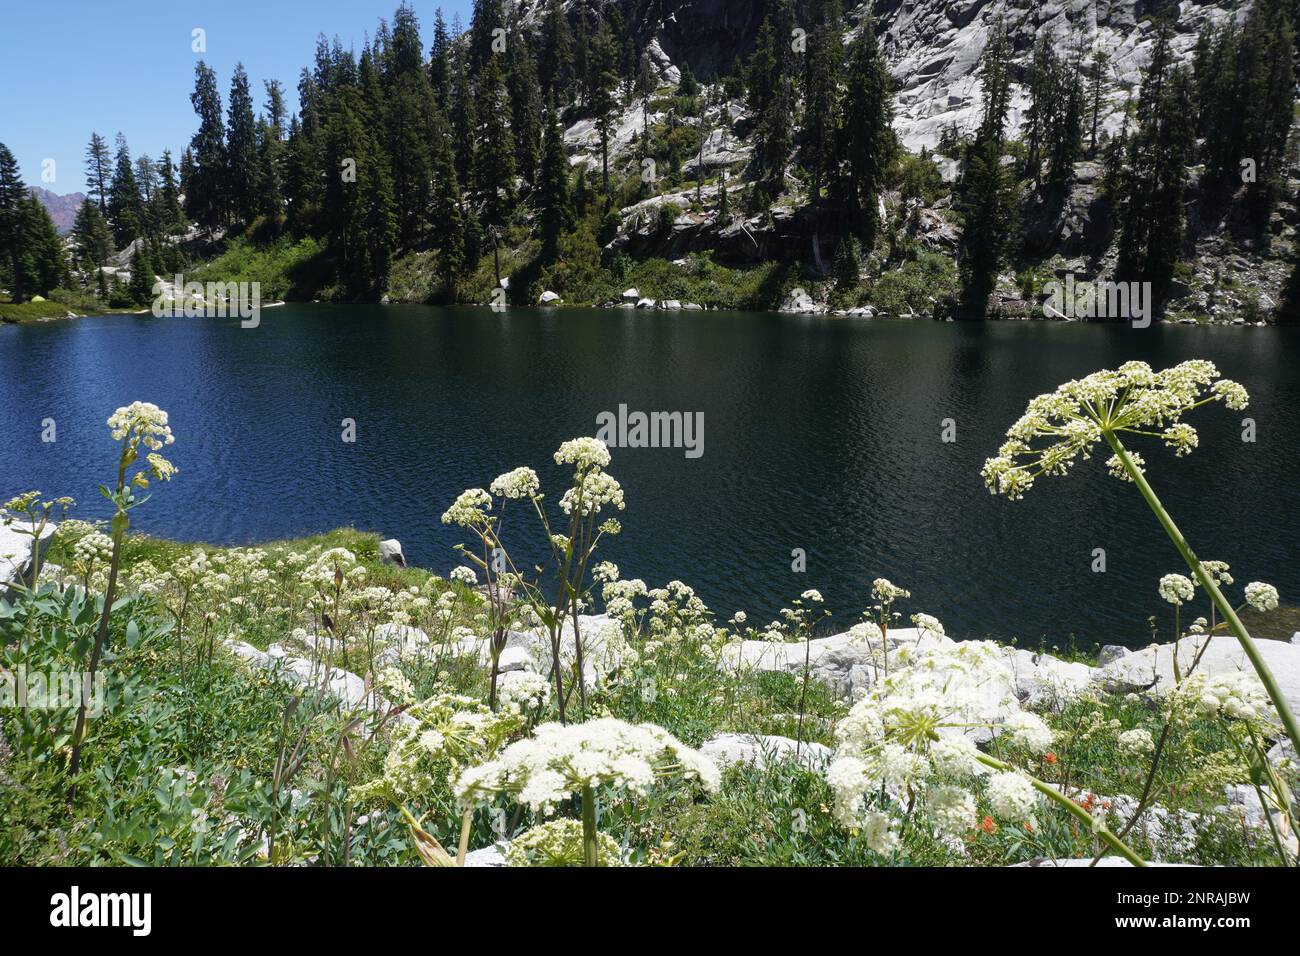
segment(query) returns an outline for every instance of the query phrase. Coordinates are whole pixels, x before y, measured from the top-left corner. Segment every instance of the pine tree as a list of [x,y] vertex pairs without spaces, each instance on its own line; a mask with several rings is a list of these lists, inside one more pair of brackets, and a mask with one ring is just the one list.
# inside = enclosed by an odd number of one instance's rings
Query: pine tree
[[109,189],[108,207],[111,226],[117,247],[124,247],[142,233],[143,219],[143,208],[131,158],[125,137],[119,132],[116,142],[117,149],[112,179]]
[[861,249],[856,239],[851,234],[842,237],[837,247],[833,267],[837,293],[846,294],[854,290],[860,281]]
[[747,105],[755,118],[755,152],[757,172],[762,193],[772,199],[781,192],[793,138],[794,93],[792,83],[791,64],[786,52],[789,45],[789,35],[779,24],[785,20],[789,8],[784,6],[778,9],[778,20],[765,19],[759,33],[757,44],[746,72]]
[[107,223],[95,202],[88,199],[78,207],[72,231],[77,264],[82,268],[89,271],[103,264],[113,252],[113,239]]
[[445,112],[449,107],[451,91],[451,47],[452,43],[442,11],[440,6],[435,13],[434,36],[430,52],[429,73],[430,84],[437,103],[438,109]]
[[959,208],[964,222],[959,254],[959,274],[961,285],[960,317],[965,318],[985,318],[989,299],[995,288],[997,277],[1007,257],[1014,229],[1018,200],[1013,172],[1003,162],[1005,128],[1010,100],[1010,44],[1003,27],[999,24],[985,49],[981,65],[983,113],[976,139],[969,148],[959,190]]
[[1109,86],[1110,54],[1103,48],[1099,47],[1094,53],[1088,72],[1088,104],[1089,150],[1096,150],[1099,138],[1100,126],[1105,106]]
[[893,116],[892,78],[875,36],[872,22],[868,17],[852,46],[839,125],[840,150],[847,163],[847,182],[843,190],[852,225],[869,251],[874,245],[878,223],[879,196],[887,172],[897,152],[897,140],[892,128]]
[[539,212],[543,241],[543,260],[548,261],[554,259],[558,248],[559,237],[571,221],[572,215],[569,193],[569,165],[563,141],[563,132],[558,122],[553,101],[547,103],[543,125],[543,147],[539,180]]
[[589,87],[591,99],[590,108],[595,117],[601,145],[602,173],[602,188],[608,204],[610,194],[609,173],[609,143],[617,102],[614,96],[618,81],[617,66],[617,48],[614,34],[608,23],[604,23],[599,27],[592,44]]
[[803,167],[809,172],[809,198],[815,203],[821,200],[824,186],[837,178],[837,156],[835,146],[838,112],[838,96],[842,54],[840,15],[838,0],[816,0],[813,15],[814,27],[808,39],[804,80],[804,117],[801,133]]
[[214,227],[224,223],[226,216],[226,189],[227,165],[225,153],[225,136],[221,102],[215,73],[201,59],[196,66],[196,85],[190,101],[199,118],[199,126],[191,141],[191,151],[194,167],[185,188],[187,212],[203,226]]
[[1181,251],[1184,232],[1184,197],[1188,167],[1195,143],[1195,119],[1192,82],[1186,71],[1173,65],[1169,26],[1164,24],[1159,28],[1150,63],[1143,80],[1137,107],[1137,128],[1128,143],[1127,167],[1122,176],[1120,204],[1120,234],[1116,272],[1121,281],[1150,283],[1154,313],[1161,314],[1172,283],[1175,263]]
[[563,102],[571,96],[574,67],[573,56],[573,37],[563,5],[562,0],[547,0],[546,12],[542,30],[542,40],[538,68],[542,98],[553,97],[556,102]]
[[325,128],[326,156],[325,218],[330,247],[338,264],[340,277],[350,293],[355,296],[374,294],[386,278],[392,254],[396,231],[393,196],[387,157],[363,120],[365,107],[355,83],[355,71],[349,69],[345,59],[340,61],[343,70]]
[[25,212],[24,206],[27,189],[23,181],[16,161],[11,152],[4,144],[0,142],[0,282],[8,287],[15,303],[23,301],[28,270],[22,259],[24,252]]
[[461,211],[461,193],[456,170],[455,153],[452,146],[450,128],[441,114],[436,114],[432,129],[433,157],[433,197],[431,213],[432,232],[437,239],[439,250],[439,267],[449,301],[456,301],[458,281],[466,262],[466,230]]
[[242,63],[237,63],[232,76],[226,130],[226,197],[230,211],[237,221],[248,223],[257,215],[257,199],[258,148],[257,130],[248,78]]
[[428,133],[436,107],[436,99],[423,65],[418,20],[409,7],[402,5],[395,16],[385,76],[387,94],[382,103],[387,149],[390,158],[394,193],[403,198],[397,213],[398,243],[406,249],[421,246],[427,233],[432,184],[432,148]]
[[102,215],[107,218],[107,206],[108,186],[111,179],[112,160],[105,140],[97,133],[92,133],[86,156],[87,182],[87,196],[97,201]]
[[474,93],[466,67],[467,53],[462,49],[457,49],[454,55],[453,83],[450,120],[455,151],[457,178],[464,188],[472,190],[477,180],[477,146],[478,124]]
[[153,290],[156,280],[149,257],[142,247],[138,247],[133,253],[130,262],[130,279],[127,285],[126,293],[132,303],[139,306],[149,305],[153,299]]
[[47,297],[54,289],[69,285],[68,265],[64,253],[62,240],[48,211],[33,191],[27,196],[26,211],[26,228],[24,240],[31,263],[31,279],[33,291]]
[[177,181],[177,173],[170,150],[165,149],[157,166],[157,172],[159,185],[156,197],[159,212],[158,219],[164,233],[174,232],[184,227],[184,219],[180,204],[180,192]]
[[[515,160],[518,173],[530,187],[536,185],[542,137],[541,96],[537,65],[526,43],[518,41],[507,46],[506,81],[510,106],[511,129],[515,146]],[[515,30],[521,36],[523,31]]]
[[509,99],[498,65],[498,57],[493,55],[485,62],[479,81],[480,86],[477,113],[480,123],[476,139],[481,155],[477,168],[478,176],[477,187],[483,207],[485,223],[492,226],[504,226],[508,221],[515,203],[515,147],[513,133],[508,123],[509,113]]
[[258,155],[256,185],[256,206],[261,216],[265,216],[273,232],[277,230],[284,214],[286,179],[287,148],[284,141],[286,109],[283,96],[283,88],[278,80],[264,82],[266,97],[265,113],[258,126]]

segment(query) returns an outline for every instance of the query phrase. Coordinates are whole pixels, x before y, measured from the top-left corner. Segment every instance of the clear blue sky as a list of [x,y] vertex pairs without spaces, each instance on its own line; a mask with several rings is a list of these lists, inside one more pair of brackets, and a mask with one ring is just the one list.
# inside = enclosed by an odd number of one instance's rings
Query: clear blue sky
[[[195,117],[189,101],[196,63],[201,57],[217,71],[224,107],[234,64],[244,62],[258,110],[263,105],[263,79],[279,79],[285,86],[291,108],[296,108],[296,84],[300,67],[311,64],[319,32],[358,49],[383,17],[390,21],[398,0],[94,0],[14,0],[5,4],[0,42],[0,140],[15,154],[26,182],[63,194],[85,190],[83,155],[92,131],[98,131],[111,146],[118,130],[125,134],[133,157],[145,152],[156,159],[169,147],[176,161],[195,130]],[[412,0],[427,53],[436,10],[440,5],[449,24],[456,12],[467,25],[472,0]],[[206,53],[192,51],[192,30],[206,30]],[[55,159],[55,183],[41,181],[42,161]]]

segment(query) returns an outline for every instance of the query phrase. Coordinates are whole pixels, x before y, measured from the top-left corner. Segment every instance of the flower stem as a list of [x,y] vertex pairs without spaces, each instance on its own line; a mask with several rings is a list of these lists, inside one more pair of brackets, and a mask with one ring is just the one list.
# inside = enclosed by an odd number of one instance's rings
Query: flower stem
[[584,785],[582,792],[582,813],[583,833],[584,865],[588,867],[595,867],[599,865],[596,823],[596,809],[595,798],[592,788],[588,785]]
[[1089,812],[1063,793],[1035,777],[1011,765],[986,754],[979,754],[977,759],[983,764],[994,769],[1019,773],[1029,780],[1033,787],[1052,801],[1061,806],[1093,830],[1099,838],[1136,867],[1145,867],[1147,863],[1105,826],[1099,825]]
[[1300,727],[1270,668],[1233,608],[1223,595],[1212,577],[1207,573],[1140,470],[1116,436],[1107,432],[1105,437],[1128,474],[1132,477],[1143,497],[1201,585],[1210,596],[1214,604],[1237,638],[1245,654],[1250,661],[1279,715],[1293,747],[1300,751]]

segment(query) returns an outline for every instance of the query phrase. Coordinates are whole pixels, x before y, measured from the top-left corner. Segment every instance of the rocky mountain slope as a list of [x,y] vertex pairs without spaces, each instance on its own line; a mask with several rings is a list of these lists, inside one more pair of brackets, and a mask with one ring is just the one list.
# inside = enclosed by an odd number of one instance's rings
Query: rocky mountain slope
[[49,213],[60,235],[67,234],[72,229],[77,211],[86,198],[85,193],[77,192],[61,195],[40,187],[33,187],[33,191]]
[[[1056,38],[1061,49],[1105,50],[1111,56],[1107,98],[1100,124],[1103,141],[1120,130],[1126,108],[1135,98],[1157,34],[1150,15],[1156,9],[1176,11],[1172,44],[1177,60],[1190,64],[1199,33],[1207,25],[1245,17],[1251,4],[1237,0],[958,0],[876,0],[845,5],[846,42],[861,30],[869,12],[896,81],[895,128],[902,144],[913,153],[935,149],[944,133],[972,134],[982,109],[979,62],[991,34],[1001,23],[1011,36],[1014,50],[1010,124],[1013,137],[1021,129],[1030,100],[1024,84],[1034,42],[1044,35]],[[725,178],[729,191],[743,186],[752,125],[742,99],[721,102],[715,91],[699,117],[670,117],[664,101],[651,98],[648,121],[696,126],[702,144],[697,154],[684,164],[681,184],[621,209],[621,228],[612,245],[634,256],[680,257],[694,251],[713,251],[721,260],[738,263],[799,258],[825,274],[834,249],[821,241],[814,211],[802,204],[799,181],[789,179],[787,195],[766,216],[718,215],[715,184],[698,192],[692,183],[697,163],[703,163],[706,179]],[[752,50],[768,4],[761,0],[589,0],[588,9],[617,6],[665,87],[678,82],[683,65],[705,81],[730,73]],[[1219,223],[1190,222],[1194,243],[1177,286],[1173,313],[1207,315],[1229,321],[1271,309],[1288,272],[1297,216],[1289,189],[1272,228],[1272,240],[1253,247],[1226,239]],[[1115,256],[1100,190],[1101,165],[1095,155],[1078,165],[1073,195],[1048,221],[1026,221],[1027,242],[1047,273],[1106,274]],[[926,250],[952,255],[960,234],[946,195],[928,204],[886,195],[881,216],[907,221],[908,236]],[[639,153],[636,140],[646,122],[641,99],[628,103],[612,134],[612,165],[623,175],[633,172]],[[594,122],[585,118],[565,132],[573,164],[599,170],[599,139]],[[546,0],[520,0],[524,27],[540,28]],[[1019,296],[1017,276],[1006,275],[1000,296],[1014,305]],[[957,174],[957,162],[935,154],[940,173],[950,184]],[[796,2],[796,23],[805,5]]]

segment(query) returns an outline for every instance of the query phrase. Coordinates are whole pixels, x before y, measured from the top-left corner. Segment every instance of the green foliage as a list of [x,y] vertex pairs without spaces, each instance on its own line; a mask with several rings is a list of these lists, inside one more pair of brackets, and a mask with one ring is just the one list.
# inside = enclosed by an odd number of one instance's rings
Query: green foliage
[[221,255],[197,268],[187,279],[200,282],[216,281],[227,282],[259,282],[264,303],[289,298],[309,297],[321,284],[325,268],[323,246],[320,241],[310,238],[294,240],[287,236],[260,247],[245,238],[230,239]]

